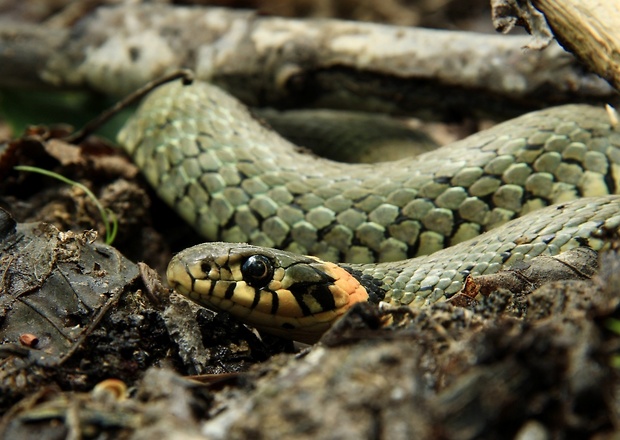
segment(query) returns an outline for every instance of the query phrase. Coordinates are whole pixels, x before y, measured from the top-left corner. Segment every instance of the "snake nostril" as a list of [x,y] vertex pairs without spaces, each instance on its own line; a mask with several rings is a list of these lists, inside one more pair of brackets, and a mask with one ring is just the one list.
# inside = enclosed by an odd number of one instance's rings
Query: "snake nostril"
[[200,266],[202,271],[206,274],[208,274],[210,271],[211,267],[209,263],[205,261],[203,261]]

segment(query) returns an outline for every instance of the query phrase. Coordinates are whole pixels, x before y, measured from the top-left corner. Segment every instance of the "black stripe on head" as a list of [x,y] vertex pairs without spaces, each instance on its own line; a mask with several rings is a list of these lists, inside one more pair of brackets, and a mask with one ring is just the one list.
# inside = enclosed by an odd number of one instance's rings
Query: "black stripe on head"
[[272,291],[268,291],[271,293],[272,297],[272,303],[271,314],[273,315],[277,314],[279,306],[279,297],[277,293]]
[[216,282],[211,280],[209,288],[208,296],[213,296],[213,295],[215,288]]
[[[236,283],[230,283],[226,289],[224,297],[226,299],[230,299],[234,296],[234,292],[236,287]],[[215,283],[216,282],[212,282],[213,286]]]
[[311,315],[313,313],[305,302],[304,300],[304,296],[308,295],[315,299],[321,307],[323,311],[331,310],[335,309],[335,305],[334,296],[327,284],[317,284],[300,282],[294,284],[289,287],[289,290],[295,298],[298,303],[300,308],[305,316]]
[[254,289],[254,296],[252,304],[250,305],[250,309],[256,308],[259,304],[262,293],[267,292],[271,294],[272,304],[270,312],[273,315],[277,314],[278,309],[279,305],[279,299],[277,293],[269,290],[263,289]]
[[296,281],[287,288],[289,290],[297,302],[304,316],[308,316],[313,314],[308,303],[304,300],[304,296],[310,296],[318,303],[322,310],[331,310],[335,309],[335,302],[333,294],[328,288],[336,281],[323,270],[314,266],[306,261],[299,261],[287,267],[287,276]]
[[253,301],[251,305],[250,304],[250,309],[252,309],[252,310],[257,307],[260,301],[261,293],[261,291],[257,289],[253,289],[254,293]]

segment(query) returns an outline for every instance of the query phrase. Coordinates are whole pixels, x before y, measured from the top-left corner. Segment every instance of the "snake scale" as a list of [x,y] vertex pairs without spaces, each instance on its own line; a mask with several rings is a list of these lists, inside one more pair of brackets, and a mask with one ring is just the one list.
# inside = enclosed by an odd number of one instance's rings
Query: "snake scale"
[[335,163],[301,151],[256,120],[243,105],[215,86],[197,82],[190,86],[171,83],[152,92],[120,133],[118,139],[162,198],[211,243],[194,246],[177,254],[168,266],[168,282],[179,292],[212,309],[223,310],[260,329],[297,340],[313,342],[356,301],[385,301],[398,305],[421,306],[445,299],[460,291],[467,275],[488,274],[542,254],[553,255],[583,244],[598,250],[604,245],[603,236],[619,233],[620,221],[620,175],[620,129],[614,127],[603,109],[582,105],[569,105],[530,113],[418,157],[371,165]]

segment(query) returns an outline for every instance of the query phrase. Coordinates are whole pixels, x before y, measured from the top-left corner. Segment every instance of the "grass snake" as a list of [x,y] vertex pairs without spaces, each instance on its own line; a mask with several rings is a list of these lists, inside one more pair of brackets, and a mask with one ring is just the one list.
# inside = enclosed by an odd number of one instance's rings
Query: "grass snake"
[[348,164],[329,161],[301,151],[257,120],[246,107],[213,85],[197,82],[190,86],[172,83],[154,90],[119,134],[119,140],[163,200],[210,242],[181,251],[170,263],[167,274],[170,284],[179,292],[212,309],[228,311],[241,320],[267,332],[312,343],[356,301],[384,301],[400,305],[421,306],[445,299],[460,291],[465,276],[497,272],[504,267],[544,254],[553,255],[580,245],[600,249],[605,235],[616,234],[620,228],[620,179],[620,129],[614,127],[603,109],[584,105],[568,105],[527,114],[431,152],[398,161],[373,164]]

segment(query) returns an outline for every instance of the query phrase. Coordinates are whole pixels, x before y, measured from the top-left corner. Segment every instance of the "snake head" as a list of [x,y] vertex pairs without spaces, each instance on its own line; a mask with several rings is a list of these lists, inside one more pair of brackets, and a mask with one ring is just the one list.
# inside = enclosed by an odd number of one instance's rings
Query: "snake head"
[[228,312],[245,323],[271,334],[308,343],[315,343],[324,332],[356,302],[369,300],[367,290],[346,270],[333,263],[325,262],[313,257],[303,256],[277,250],[248,245],[215,242],[202,244],[186,249],[175,256],[168,265],[167,276],[169,284],[179,293],[212,310]]

